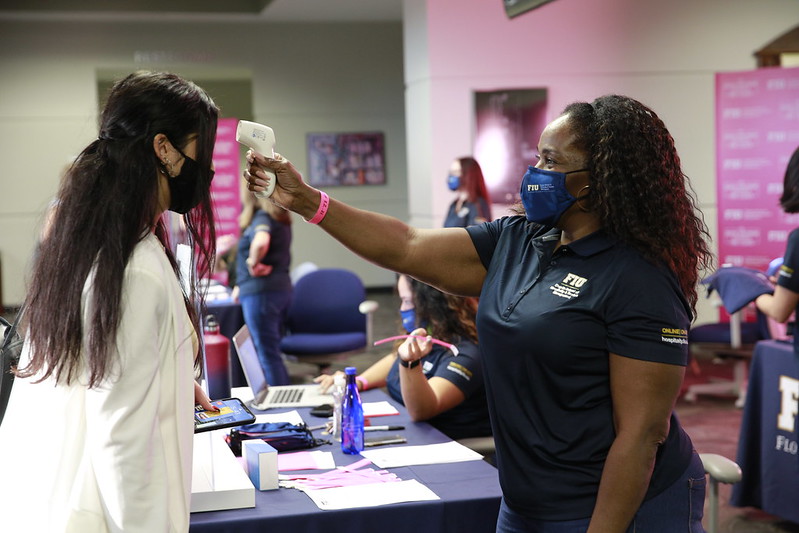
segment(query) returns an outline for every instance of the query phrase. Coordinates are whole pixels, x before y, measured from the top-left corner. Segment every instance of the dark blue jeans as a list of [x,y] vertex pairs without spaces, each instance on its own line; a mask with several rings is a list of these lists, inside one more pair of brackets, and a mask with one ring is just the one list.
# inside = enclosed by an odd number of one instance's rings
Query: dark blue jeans
[[[695,451],[690,465],[676,482],[657,496],[643,503],[636,513],[626,533],[704,533],[702,522],[706,481],[703,464]],[[497,533],[586,533],[591,518],[568,521],[544,521],[527,519],[509,508],[503,500],[501,506],[496,529]]]
[[285,319],[288,307],[291,300],[291,291],[267,291],[254,294],[243,295],[239,298],[245,322],[249,329],[268,385],[285,385],[291,383],[280,349],[280,342],[283,335]]

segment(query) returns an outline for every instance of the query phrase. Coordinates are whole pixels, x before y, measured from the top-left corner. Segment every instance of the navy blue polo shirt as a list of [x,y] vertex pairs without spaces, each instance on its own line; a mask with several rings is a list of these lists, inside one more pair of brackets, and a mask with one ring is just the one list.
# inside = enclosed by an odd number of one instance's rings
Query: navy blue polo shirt
[[[615,435],[609,378],[609,353],[642,360],[679,365],[687,364],[687,334],[691,313],[675,276],[667,269],[645,260],[639,253],[598,231],[553,252],[561,231],[528,223],[524,217],[514,216],[467,228],[487,272],[480,299],[477,322],[503,495],[511,509],[534,519],[559,521],[586,518],[592,515],[604,463]],[[692,453],[692,443],[672,414],[669,436],[660,448],[646,498],[652,497],[673,483],[687,469]]]
[[[790,234],[787,242],[786,249],[783,259],[783,263],[778,272],[777,284],[795,293],[799,293],[799,228],[793,230]],[[799,336],[794,330],[794,351],[799,354]],[[799,304],[796,309],[797,316],[799,316]]]
[[[243,231],[239,241],[236,259],[236,282],[242,295],[246,295],[258,293],[265,291],[279,291],[290,290],[292,286],[289,268],[291,261],[290,249],[292,238],[291,226],[273,219],[265,212],[257,209],[249,226]],[[249,255],[249,249],[256,233],[262,231],[270,232],[270,244],[267,252],[260,262],[267,265],[272,265],[273,269],[268,276],[252,277],[247,269],[246,260]]]
[[444,222],[444,227],[465,227],[477,224],[477,218],[481,218],[485,220],[489,219],[488,213],[489,213],[488,205],[485,199],[479,197],[476,202],[465,201],[462,205],[460,209],[456,211],[457,201],[453,201],[450,206]]
[[[466,340],[455,343],[460,355],[456,356],[448,349],[434,344],[432,350],[421,362],[425,378],[440,377],[446,379],[459,388],[466,398],[462,403],[426,421],[453,440],[491,435],[491,429],[479,350],[473,342]],[[387,389],[392,398],[404,405],[401,390],[398,359],[394,361],[387,377]]]

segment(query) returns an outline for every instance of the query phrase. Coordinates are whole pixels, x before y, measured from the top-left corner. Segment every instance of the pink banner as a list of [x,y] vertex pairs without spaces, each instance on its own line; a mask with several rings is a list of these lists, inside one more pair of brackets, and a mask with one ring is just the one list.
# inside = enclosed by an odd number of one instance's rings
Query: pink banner
[[[216,142],[214,147],[213,160],[215,175],[211,185],[211,193],[215,214],[215,223],[217,238],[229,235],[238,240],[239,235],[238,218],[241,209],[240,188],[240,155],[240,146],[235,139],[236,127],[239,119],[231,118],[221,118],[218,122]],[[224,283],[226,282],[226,272],[221,272],[213,277]]]
[[235,135],[238,119],[232,118],[223,118],[218,120],[217,136],[213,156],[213,161],[215,169],[215,176],[211,186],[212,199],[215,210],[216,228],[217,236],[232,234],[238,237],[239,231],[237,220],[241,206],[239,182],[240,176],[240,154],[239,145],[235,139]]
[[719,264],[729,264],[764,270],[772,259],[783,256],[788,233],[799,225],[799,214],[784,214],[779,204],[785,170],[790,156],[799,144],[799,68],[765,68],[753,71],[724,73],[716,73],[716,115],[718,234]]

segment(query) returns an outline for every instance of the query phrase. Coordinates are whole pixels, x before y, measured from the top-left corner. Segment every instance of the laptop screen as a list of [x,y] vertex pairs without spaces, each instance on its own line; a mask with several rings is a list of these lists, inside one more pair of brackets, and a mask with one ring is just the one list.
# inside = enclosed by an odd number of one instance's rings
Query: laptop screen
[[246,380],[252,391],[256,404],[261,403],[267,394],[268,386],[262,369],[259,361],[257,353],[247,325],[244,325],[233,337],[234,345]]

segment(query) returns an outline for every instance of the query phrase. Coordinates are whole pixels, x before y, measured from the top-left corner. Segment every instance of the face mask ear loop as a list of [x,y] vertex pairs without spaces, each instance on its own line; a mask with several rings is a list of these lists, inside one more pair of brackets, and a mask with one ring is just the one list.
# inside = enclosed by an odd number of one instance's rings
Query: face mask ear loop
[[592,209],[583,207],[582,202],[589,199],[590,195],[590,192],[582,196],[581,197],[581,193],[587,189],[590,189],[590,185],[586,185],[581,188],[578,192],[576,196],[576,201],[578,208],[582,211],[587,213]]

